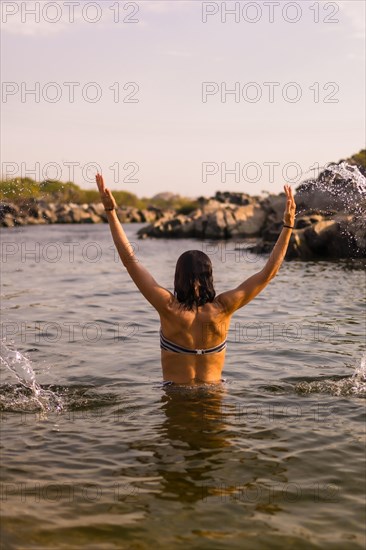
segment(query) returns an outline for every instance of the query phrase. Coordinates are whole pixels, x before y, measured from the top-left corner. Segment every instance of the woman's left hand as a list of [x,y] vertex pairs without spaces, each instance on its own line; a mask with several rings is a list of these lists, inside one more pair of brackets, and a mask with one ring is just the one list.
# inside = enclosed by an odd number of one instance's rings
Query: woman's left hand
[[96,177],[96,181],[104,208],[107,210],[117,209],[117,205],[112,193],[109,189],[105,187],[103,178],[101,174],[97,173]]

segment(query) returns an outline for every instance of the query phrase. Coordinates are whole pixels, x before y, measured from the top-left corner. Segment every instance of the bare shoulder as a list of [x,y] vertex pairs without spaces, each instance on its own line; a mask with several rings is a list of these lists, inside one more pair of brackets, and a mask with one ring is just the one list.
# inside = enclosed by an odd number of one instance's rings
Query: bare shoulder
[[226,299],[225,298],[225,293],[220,293],[222,294],[217,295],[212,303],[212,314],[221,315],[219,316],[223,315],[225,316],[229,314],[228,304]]
[[177,308],[177,300],[173,293],[166,288],[160,287],[161,300],[158,308],[157,309],[160,315],[171,314],[175,312]]

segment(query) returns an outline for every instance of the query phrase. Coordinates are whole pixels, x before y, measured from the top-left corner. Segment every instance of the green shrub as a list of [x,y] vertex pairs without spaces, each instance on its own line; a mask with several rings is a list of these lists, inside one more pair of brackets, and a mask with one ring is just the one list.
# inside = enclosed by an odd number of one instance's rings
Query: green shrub
[[[14,202],[23,202],[32,199],[43,199],[50,202],[74,202],[79,204],[84,203],[96,203],[100,202],[100,196],[97,189],[91,189],[85,190],[81,188],[73,182],[62,182],[51,180],[47,180],[39,183],[29,178],[16,178],[14,179],[4,180],[0,181],[0,196],[2,200],[8,200]],[[135,195],[126,191],[114,191],[113,193],[118,204],[128,206],[145,207],[146,203],[142,201]]]

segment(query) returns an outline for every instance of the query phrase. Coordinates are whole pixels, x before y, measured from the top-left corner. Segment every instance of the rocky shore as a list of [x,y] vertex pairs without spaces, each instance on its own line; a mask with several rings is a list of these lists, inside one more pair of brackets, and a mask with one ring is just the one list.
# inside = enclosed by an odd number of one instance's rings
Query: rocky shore
[[[106,214],[102,203],[90,204],[62,203],[49,202],[42,200],[32,199],[25,202],[18,204],[10,202],[4,202],[0,203],[0,225],[4,227],[8,227],[41,224],[50,224],[57,223],[61,224],[70,223],[103,223],[107,222]],[[134,222],[141,223],[152,223],[169,214],[174,215],[175,211],[169,211],[151,207],[146,209],[140,210],[133,207],[126,207],[120,206],[117,211],[120,221],[124,223]]]
[[[286,257],[306,259],[327,258],[366,258],[366,179],[363,170],[342,162],[330,166],[320,174],[316,180],[308,180],[297,187],[295,194],[297,209],[295,223]],[[213,198],[198,198],[199,207],[188,214],[181,214],[172,209],[162,209],[151,207],[142,210],[132,207],[119,207],[117,212],[121,223],[135,222],[148,224],[138,231],[139,238],[193,238],[214,240],[221,239],[253,239],[256,243],[249,249],[256,253],[265,253],[271,250],[282,228],[285,203],[285,193],[253,196],[243,193],[217,192]],[[106,223],[107,219],[102,203],[92,204],[58,203],[32,199],[24,203],[1,202],[0,207],[0,224],[5,227],[33,224],[72,223]]]
[[[155,223],[141,229],[138,233],[140,238],[152,237],[177,238],[221,239],[233,239],[238,241],[242,239],[257,238],[257,243],[248,249],[256,253],[263,253],[270,252],[282,229],[285,203],[285,195],[271,195],[263,200],[244,206],[239,206],[231,204],[219,204],[214,200],[209,200],[203,209],[196,210],[193,214],[186,216],[180,215],[168,218],[164,216]],[[295,223],[286,257],[307,259],[322,258],[331,258],[366,257],[366,217],[361,218],[356,214],[350,214],[342,212],[329,211],[325,214],[315,209],[307,209],[296,217]]]
[[[308,180],[298,187],[295,194],[297,209],[295,223],[286,257],[306,259],[327,258],[357,258],[366,257],[366,179],[364,174],[355,166],[343,162],[329,166],[316,180]],[[249,249],[257,253],[270,252],[281,231],[286,198],[284,193],[262,197],[254,197],[243,193],[217,193],[213,199],[201,199],[200,208],[188,215],[164,216],[138,232],[140,238],[147,237],[217,239],[240,239],[257,238],[257,243]]]

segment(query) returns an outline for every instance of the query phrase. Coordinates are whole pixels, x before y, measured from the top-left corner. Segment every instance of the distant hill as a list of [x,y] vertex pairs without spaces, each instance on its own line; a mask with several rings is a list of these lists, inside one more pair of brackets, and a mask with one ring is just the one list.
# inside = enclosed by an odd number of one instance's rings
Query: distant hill
[[172,192],[165,191],[167,192],[161,192],[155,195],[151,198],[151,201],[160,201],[172,202],[176,200],[180,199],[180,195],[171,193]]

